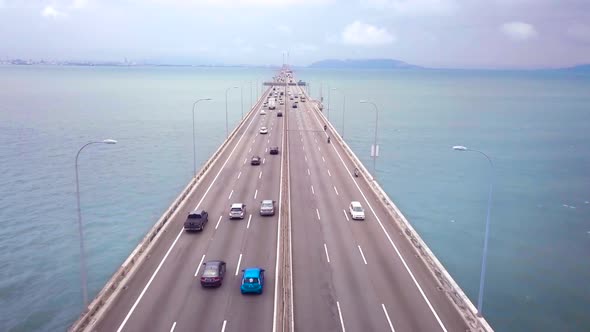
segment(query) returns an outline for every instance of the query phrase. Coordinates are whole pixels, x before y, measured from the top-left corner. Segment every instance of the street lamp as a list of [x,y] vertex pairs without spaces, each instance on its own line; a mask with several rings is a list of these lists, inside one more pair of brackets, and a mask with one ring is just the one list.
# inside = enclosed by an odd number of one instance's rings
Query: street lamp
[[239,87],[235,86],[233,87],[227,88],[225,92],[225,104],[226,122],[226,137],[230,136],[229,135],[228,124],[228,91],[233,88],[233,89],[237,89]]
[[333,88],[330,90],[339,91],[341,94],[342,92],[343,99],[343,103],[342,120],[342,132],[341,136],[343,139],[344,135],[344,126],[345,110],[346,100],[344,92],[343,92],[337,88]]
[[488,161],[491,167],[489,190],[487,212],[485,230],[482,263],[480,279],[479,291],[478,298],[478,316],[482,317],[482,306],[484,287],[487,257],[488,244],[489,232],[490,218],[492,197],[493,190],[494,172],[494,166],[492,161],[490,157],[486,154],[484,152],[468,148],[464,146],[452,146],[453,150],[460,151],[469,151],[478,153],[484,156]]
[[253,83],[252,85],[253,81],[251,80],[249,81],[250,89],[250,101],[249,106],[250,104],[250,109],[252,108],[253,104]]
[[[243,120],[243,112],[244,108],[243,97],[243,88],[246,83],[245,83],[240,86],[241,90],[241,116]],[[250,90],[252,93],[252,81],[249,81],[250,86]],[[250,92],[250,104],[252,104],[252,95]]]
[[87,307],[88,303],[87,280],[86,262],[84,246],[83,228],[80,203],[79,182],[78,162],[78,158],[82,150],[86,147],[92,144],[116,144],[118,141],[111,139],[107,139],[100,141],[94,141],[87,143],[81,147],[78,151],[76,155],[75,162],[76,188],[77,206],[78,222],[78,226],[80,241],[80,263],[81,283],[83,296],[84,306]]
[[194,174],[193,172],[195,178],[196,176],[196,152],[195,133],[195,112],[196,104],[200,102],[201,101],[208,101],[212,99],[210,98],[203,98],[205,99],[200,99],[196,101],[193,103],[192,112],[192,117],[193,137],[193,154]]
[[327,113],[328,123],[330,120],[330,111],[331,93],[332,89],[331,89],[328,84],[328,102]]
[[378,150],[377,143],[377,139],[378,119],[378,109],[375,103],[365,100],[360,100],[360,103],[366,103],[371,104],[374,106],[376,114],[375,127],[374,147],[373,156],[373,171],[376,176],[376,159]]

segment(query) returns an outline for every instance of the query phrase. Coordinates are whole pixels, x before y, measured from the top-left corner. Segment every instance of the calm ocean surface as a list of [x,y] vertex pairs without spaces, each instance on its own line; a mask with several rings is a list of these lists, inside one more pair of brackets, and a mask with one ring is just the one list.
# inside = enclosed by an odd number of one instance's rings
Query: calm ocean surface
[[[590,75],[559,72],[421,71],[363,71],[302,69],[295,72],[298,78],[311,83],[310,92],[317,98],[322,90],[325,105],[330,104],[330,120],[342,131],[343,94],[346,98],[344,137],[369,169],[373,166],[368,152],[374,136],[374,112],[371,106],[357,102],[364,98],[379,105],[379,139],[382,154],[377,161],[377,179],[475,304],[477,299],[490,167],[481,154],[452,151],[452,145],[463,145],[486,152],[496,165],[487,276],[483,310],[488,320],[497,331],[590,331]],[[236,68],[112,67],[76,67],[0,66],[0,331],[64,331],[77,318],[82,307],[79,273],[79,246],[76,211],[74,160],[77,150],[89,140],[118,139],[118,145],[95,145],[85,149],[79,159],[81,199],[87,246],[90,296],[96,294],[190,179],[193,170],[191,108],[195,99],[211,97],[213,101],[199,103],[197,110],[197,163],[203,163],[222,141],[225,134],[225,88],[243,85],[244,113],[257,98],[256,83],[273,76],[273,70]],[[232,128],[241,118],[240,89],[229,90],[229,124]]]

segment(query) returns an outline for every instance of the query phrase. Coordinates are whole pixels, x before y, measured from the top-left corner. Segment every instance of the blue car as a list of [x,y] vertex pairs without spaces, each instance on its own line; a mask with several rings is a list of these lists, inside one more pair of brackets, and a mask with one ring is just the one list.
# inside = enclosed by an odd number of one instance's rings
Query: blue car
[[249,293],[253,293],[262,294],[263,290],[264,282],[264,272],[265,270],[258,267],[250,267],[242,270],[243,273],[241,285],[241,293],[244,294]]

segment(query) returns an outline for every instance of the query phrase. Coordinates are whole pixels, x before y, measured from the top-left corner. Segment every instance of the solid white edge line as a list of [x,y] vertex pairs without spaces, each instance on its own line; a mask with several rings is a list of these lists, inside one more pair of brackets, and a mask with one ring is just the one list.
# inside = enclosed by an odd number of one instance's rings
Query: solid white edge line
[[121,331],[135,309],[139,303],[139,302],[153,281],[157,273],[160,269],[176,243],[182,234],[184,230],[182,228],[163,258],[150,278],[148,282],[142,291],[123,321],[117,330],[117,332]]
[[392,332],[395,332],[395,330],[393,326],[387,311],[385,306],[386,305],[382,304],[382,308],[389,324],[390,328]]
[[324,247],[326,256],[327,258],[327,262],[330,263],[330,260],[327,247],[326,243],[324,243]]
[[221,332],[224,332],[226,327],[227,321],[228,320],[224,320],[223,323],[222,327]]
[[367,261],[366,260],[363,252],[360,246],[361,245],[357,245],[358,248],[363,260],[365,265],[367,265]]
[[[294,318],[294,302],[293,295],[294,291],[293,278],[293,266],[292,249],[291,214],[291,186],[289,186],[289,192],[288,190],[289,195],[288,218],[289,242],[289,263],[291,268],[289,269],[290,275],[290,290],[289,294],[290,298],[290,307],[291,327],[290,331],[295,331],[294,324],[295,319]],[[287,164],[287,178],[290,179],[290,164]]]
[[[180,236],[184,231],[182,227],[177,236],[156,269],[150,278],[150,279],[144,288],[121,324],[117,330],[117,332],[123,331],[122,330],[147,290],[163,264],[178,240]],[[205,192],[196,206],[195,209],[196,211],[212,187],[223,170],[236,149],[248,130],[253,121],[256,117],[252,117],[252,118],[246,127],[240,138],[221,167],[213,180]]]
[[252,217],[252,214],[250,214],[248,219],[247,228],[248,230],[249,228]]
[[[366,197],[351,173],[346,166],[346,164],[340,154],[337,150],[335,146],[332,146],[334,150],[337,154],[349,176],[363,197],[368,206],[378,222],[382,230],[385,234],[388,240],[394,249],[394,250],[400,259],[406,270],[409,274],[415,285],[439,324],[439,325],[443,331],[447,332],[446,328],[424,292],[404,259],[388,233]],[[321,125],[321,123],[314,111],[314,116],[317,122]]]
[[219,225],[221,220],[222,220],[222,216],[220,216],[217,223],[215,227],[215,229],[216,231]]
[[175,322],[174,322],[170,330],[170,332],[173,332],[177,323]]
[[350,221],[347,213],[346,210],[343,210],[343,212],[347,221]]
[[205,255],[204,253],[201,259],[194,275],[195,278],[197,276],[200,269],[203,263],[205,256]]
[[336,301],[340,320],[342,331],[345,332],[344,321],[343,323],[343,318],[339,303],[340,302]]
[[[283,180],[283,168],[285,153],[281,153],[280,179],[279,186],[279,214],[277,224],[277,243],[276,250],[275,273],[275,287],[274,291],[273,312],[273,332],[277,332],[277,314],[278,292],[278,284],[280,249],[280,235],[281,227],[282,189],[281,191]],[[282,151],[285,151],[285,147],[286,137],[288,134],[287,128],[283,124],[282,147],[281,145]]]
[[238,262],[236,268],[235,276],[237,276],[238,275],[241,262],[242,257],[242,253],[240,253]]
[[321,220],[319,212],[319,211],[316,207],[316,211],[318,219],[319,220]]

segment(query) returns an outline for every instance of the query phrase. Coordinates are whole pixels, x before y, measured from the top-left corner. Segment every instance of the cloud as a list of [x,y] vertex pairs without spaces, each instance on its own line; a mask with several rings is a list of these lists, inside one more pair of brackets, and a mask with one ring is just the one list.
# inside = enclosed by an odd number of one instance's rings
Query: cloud
[[297,43],[291,47],[291,49],[293,52],[300,53],[315,52],[318,48],[317,46],[311,44],[301,43]]
[[277,29],[281,32],[285,33],[286,34],[290,34],[292,33],[292,29],[288,26],[284,25],[280,25],[276,27],[278,28]]
[[361,4],[378,9],[385,9],[390,10],[396,14],[408,16],[433,15],[446,15],[455,12],[458,7],[456,0],[360,0]]
[[536,30],[534,26],[530,24],[522,22],[509,22],[501,25],[500,30],[509,37],[514,40],[520,41],[529,39],[537,36]]
[[334,0],[149,0],[152,2],[159,3],[167,6],[171,5],[180,6],[194,6],[217,7],[225,7],[234,8],[238,7],[242,8],[263,7],[261,8],[276,7],[314,6],[330,4],[336,1]]
[[73,0],[72,5],[71,3],[70,8],[76,9],[80,9],[84,8],[88,6],[88,0]]
[[41,15],[44,17],[53,19],[57,19],[66,17],[67,15],[66,13],[59,11],[51,6],[47,6],[42,10]]
[[389,44],[395,41],[395,37],[384,28],[379,28],[372,25],[363,23],[359,21],[355,21],[344,28],[341,34],[341,39],[344,44],[368,46],[376,46]]

